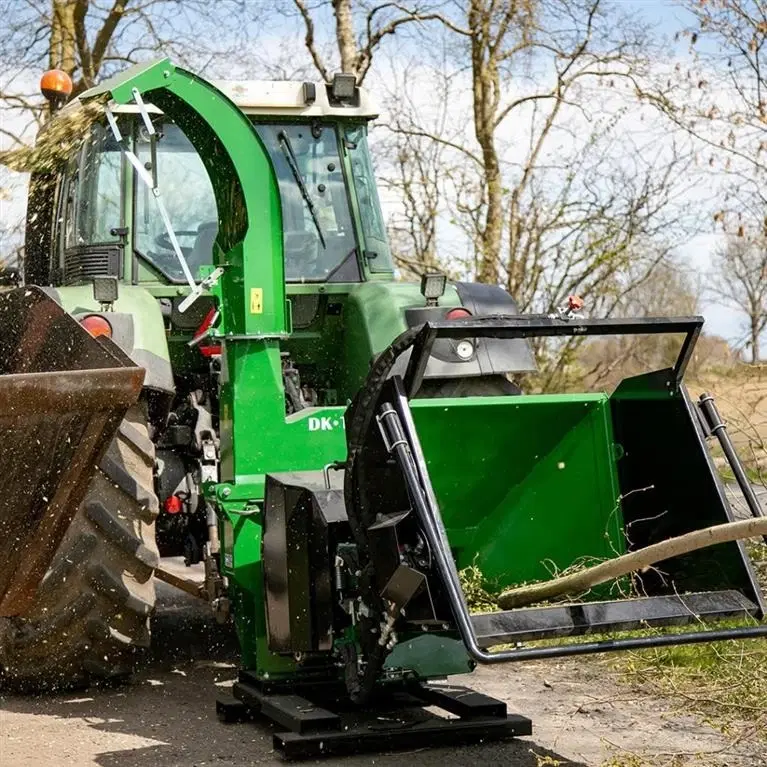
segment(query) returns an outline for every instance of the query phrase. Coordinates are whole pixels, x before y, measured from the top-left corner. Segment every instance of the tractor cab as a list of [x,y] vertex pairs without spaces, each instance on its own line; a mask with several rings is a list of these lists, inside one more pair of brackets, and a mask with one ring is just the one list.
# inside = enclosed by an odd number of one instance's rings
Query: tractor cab
[[[359,339],[347,343],[354,360],[341,365],[339,352],[347,313],[355,324],[368,324],[369,297],[394,282],[394,269],[368,143],[368,123],[378,114],[365,91],[355,85],[350,96],[338,95],[337,84],[247,81],[216,84],[245,113],[266,152],[279,194],[281,232],[267,231],[261,221],[260,237],[281,239],[283,283],[289,306],[291,334],[281,342],[286,363],[308,386],[308,402],[334,404],[351,398],[367,366],[359,368]],[[188,126],[186,131],[156,105],[116,105],[112,111],[118,134],[101,114],[87,128],[87,138],[71,153],[50,189],[34,184],[29,208],[50,212],[47,223],[30,222],[29,230],[42,229],[40,238],[28,237],[27,278],[32,283],[62,287],[82,286],[87,293],[91,280],[103,276],[117,277],[123,292],[135,286],[157,298],[166,319],[168,349],[175,367],[207,369],[207,357],[187,344],[208,327],[216,297],[207,293],[183,310],[179,309],[189,292],[189,277],[200,283],[215,267],[214,253],[220,215],[211,178]],[[400,300],[393,318],[400,332],[407,328],[406,306],[425,302],[416,289]],[[392,335],[389,330],[378,346],[361,350],[369,358],[383,349]],[[61,111],[59,120],[84,108],[75,100]],[[38,204],[34,194],[54,196],[50,205]],[[125,149],[131,151],[145,173],[126,160]],[[444,302],[448,307],[460,302],[455,293]],[[298,406],[286,392],[288,413]],[[154,198],[159,190],[164,206]]]
[[[61,230],[46,258],[53,283],[72,285],[104,272],[131,283],[152,286],[159,296],[159,285],[184,285],[187,281],[159,207],[153,198],[153,190],[120,153],[127,142],[162,194],[171,227],[194,277],[199,278],[201,268],[213,265],[213,247],[219,227],[214,189],[201,157],[186,134],[154,105],[145,105],[154,130],[150,133],[136,108],[130,105],[114,109],[122,141],[118,141],[105,120],[93,122],[88,139],[70,156],[57,188],[57,220]],[[376,113],[358,87],[355,106],[330,101],[332,89],[324,84],[250,82],[218,84],[247,114],[267,152],[278,184],[282,218],[285,279],[287,283],[356,283],[382,275],[391,280],[393,266],[367,142],[367,123]],[[304,93],[315,93],[309,103],[296,103]],[[32,260],[37,263],[44,254],[32,252]],[[31,271],[37,272],[46,265],[34,263]]]
[[[357,85],[344,91],[337,76],[332,83],[243,81],[215,84],[242,112],[262,146],[268,165],[253,171],[263,189],[277,189],[278,199],[262,202],[278,206],[279,226],[267,227],[263,208],[255,214],[253,230],[278,253],[253,259],[272,262],[276,285],[286,298],[288,331],[279,342],[291,383],[284,381],[287,414],[307,406],[341,404],[350,401],[362,382],[370,362],[398,334],[428,319],[441,320],[459,306],[463,315],[517,312],[512,298],[499,287],[444,283],[437,297],[427,297],[417,284],[397,283],[368,142],[368,124],[378,114],[367,93]],[[155,298],[165,318],[168,352],[174,369],[196,368],[204,375],[217,344],[188,345],[197,335],[215,331],[215,291],[204,290],[191,302],[189,286],[202,283],[216,268],[222,197],[235,200],[234,190],[216,193],[206,161],[221,149],[198,144],[195,124],[180,125],[167,110],[148,102],[112,105],[109,121],[102,111],[81,130],[86,136],[68,156],[50,184],[32,184],[27,244],[27,282],[60,288],[83,288],[74,309],[95,309],[86,300],[93,278],[116,277],[121,295],[132,291]],[[472,343],[441,344],[426,374],[426,387],[462,377],[491,378],[491,391],[509,388],[500,374],[535,369],[526,343],[498,345],[486,340],[487,355]],[[58,121],[87,112],[87,105],[73,101],[61,110]],[[179,387],[167,369],[162,386]],[[290,391],[306,392],[297,399]]]
[[[278,182],[282,212],[285,277],[288,283],[361,282],[368,272],[390,274],[393,269],[368,149],[365,124],[259,121],[254,120],[257,132],[268,153]],[[171,222],[191,269],[198,275],[200,266],[213,265],[213,246],[218,229],[214,193],[204,166],[190,141],[177,126],[169,122],[161,125],[154,149],[151,140],[139,130],[136,141],[138,158],[150,165],[155,156],[157,182],[171,200]],[[184,275],[148,186],[136,190],[134,217],[134,251],[161,280],[184,283]]]

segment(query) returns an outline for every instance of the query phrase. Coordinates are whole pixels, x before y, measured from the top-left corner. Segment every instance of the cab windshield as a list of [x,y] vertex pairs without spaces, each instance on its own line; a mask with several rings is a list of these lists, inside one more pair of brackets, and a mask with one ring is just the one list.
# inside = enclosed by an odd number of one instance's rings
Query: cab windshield
[[336,275],[350,281],[359,280],[356,242],[336,132],[333,127],[316,125],[257,124],[255,128],[269,153],[279,185],[282,209],[286,279],[290,281],[325,281]]
[[[260,124],[255,126],[270,156],[278,182],[282,206],[286,280],[293,282],[337,280],[356,281],[360,279],[355,235],[336,131],[332,126],[273,124]],[[176,125],[165,124],[156,148],[157,180],[176,235],[193,274],[198,277],[200,267],[212,262],[212,249],[217,230],[215,197],[204,166],[191,143]],[[174,282],[184,282],[183,272],[175,255],[151,192],[145,185],[137,180],[135,203],[135,247],[138,253]],[[151,162],[151,145],[139,137],[137,154],[143,163]]]
[[[198,279],[200,266],[212,264],[213,245],[217,230],[217,209],[212,186],[202,161],[191,143],[177,126],[167,123],[162,126],[156,150],[156,178],[176,236],[193,275]],[[134,231],[134,247],[139,255],[148,261],[173,282],[185,282],[184,273],[175,253],[151,190],[136,176],[135,185]],[[141,131],[137,141],[137,156],[146,167],[151,167],[152,156],[150,140]]]

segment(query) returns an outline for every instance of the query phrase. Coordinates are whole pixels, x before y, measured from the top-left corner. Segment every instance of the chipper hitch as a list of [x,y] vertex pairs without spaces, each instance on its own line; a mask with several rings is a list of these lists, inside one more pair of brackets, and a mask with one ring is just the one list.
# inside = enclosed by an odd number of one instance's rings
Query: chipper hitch
[[[733,515],[705,440],[713,434],[725,438],[709,404],[695,405],[682,381],[703,322],[700,317],[620,320],[584,320],[529,316],[505,316],[428,323],[405,333],[378,357],[346,414],[347,460],[336,467],[344,488],[333,487],[328,473],[268,474],[263,514],[263,553],[266,630],[270,651],[297,660],[296,670],[282,681],[246,668],[233,688],[237,700],[218,704],[223,719],[260,712],[283,729],[274,736],[275,748],[292,758],[504,738],[531,733],[530,720],[507,713],[505,703],[469,691],[433,686],[431,679],[470,670],[476,665],[767,635],[765,604],[743,542],[737,539],[658,559],[650,566],[539,606],[534,599],[516,608],[472,615],[465,597],[459,571],[473,567],[498,591],[550,580],[555,573],[618,558],[734,521]],[[614,335],[675,334],[683,338],[675,366],[624,379],[612,393],[579,393],[416,399],[434,341],[470,339],[478,349],[485,339]],[[454,719],[412,719],[407,712],[430,704],[452,713]],[[733,450],[725,450],[737,477],[742,469]],[[460,661],[434,666],[442,652]],[[709,629],[704,624],[727,620],[726,627]]]
[[0,296],[0,441],[0,474],[3,484],[0,496],[0,619],[24,615],[83,497],[92,474],[128,407],[138,399],[144,378],[144,369],[135,366],[109,339],[91,337],[80,324],[37,287],[15,289]]

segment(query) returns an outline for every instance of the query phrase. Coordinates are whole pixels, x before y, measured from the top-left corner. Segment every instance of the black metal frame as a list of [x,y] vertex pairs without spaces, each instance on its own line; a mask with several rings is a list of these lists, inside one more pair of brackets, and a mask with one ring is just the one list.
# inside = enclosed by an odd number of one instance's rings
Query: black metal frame
[[[753,517],[757,518],[765,516],[761,505],[755,493],[729,435],[725,424],[711,394],[703,393],[698,400],[698,407],[702,415],[703,424],[707,433],[717,438],[727,461],[731,468],[748,507]],[[767,535],[763,535],[763,540],[767,544]]]
[[681,381],[704,323],[704,318],[700,316],[621,319],[566,319],[541,315],[521,315],[517,316],[497,316],[428,322],[423,325],[412,345],[412,352],[404,378],[405,388],[410,399],[420,388],[434,341],[443,338],[458,340],[473,337],[508,339],[522,339],[539,337],[664,334],[685,333],[685,338],[674,366],[674,377],[677,383]]
[[[484,648],[496,644],[490,636],[479,637],[476,629],[483,627],[469,613],[432,486],[408,402],[419,390],[434,342],[438,339],[492,338],[509,339],[540,337],[658,334],[685,334],[679,354],[668,379],[670,384],[683,391],[682,380],[704,322],[701,316],[624,319],[584,319],[547,316],[495,316],[462,320],[429,322],[394,344],[370,376],[370,394],[376,398],[375,412],[387,447],[400,467],[416,514],[430,547],[461,637],[471,657],[482,664],[505,662],[731,639],[767,636],[767,625],[705,631],[690,631],[678,634],[586,642],[564,646],[527,648],[491,653]],[[745,598],[734,598],[731,592],[723,591],[701,595],[700,613],[694,613],[686,602],[692,595],[664,598],[661,612],[665,612],[664,624],[691,623],[706,617],[759,617],[763,604],[757,593],[757,604]],[[563,626],[560,614],[551,608],[550,636],[595,633],[591,623],[615,626],[616,615],[621,612],[618,603],[600,603],[598,620],[590,622],[570,613],[570,630]],[[500,633],[512,642],[510,628],[521,613],[541,608],[527,608],[495,615],[493,620],[508,624]],[[396,357],[413,347],[404,378],[394,375],[384,382]],[[631,621],[620,620],[621,628],[637,628]]]
[[[425,685],[414,683],[391,683],[382,687],[373,701],[364,708],[350,704],[344,687],[332,684],[320,685],[265,684],[244,670],[233,688],[233,698],[219,698],[216,703],[218,718],[225,723],[238,723],[260,718],[274,725],[273,746],[278,753],[290,760],[429,747],[443,747],[490,741],[501,741],[532,734],[532,722],[524,716],[508,713],[504,702],[464,687]],[[458,718],[443,718],[427,711],[426,707],[437,707]]]

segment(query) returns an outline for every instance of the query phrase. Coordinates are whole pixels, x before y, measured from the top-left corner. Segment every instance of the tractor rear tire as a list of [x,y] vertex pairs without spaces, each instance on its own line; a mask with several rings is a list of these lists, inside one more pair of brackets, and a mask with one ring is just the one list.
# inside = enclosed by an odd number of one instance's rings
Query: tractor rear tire
[[159,562],[154,530],[159,508],[153,485],[154,446],[149,437],[145,405],[131,407],[106,452],[82,502],[38,590],[33,610],[25,618],[12,621],[0,639],[0,665],[3,685],[26,690],[80,687],[93,683],[121,680],[131,674],[136,648],[148,647],[150,640],[149,620],[155,605],[154,571]]

